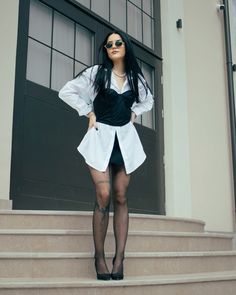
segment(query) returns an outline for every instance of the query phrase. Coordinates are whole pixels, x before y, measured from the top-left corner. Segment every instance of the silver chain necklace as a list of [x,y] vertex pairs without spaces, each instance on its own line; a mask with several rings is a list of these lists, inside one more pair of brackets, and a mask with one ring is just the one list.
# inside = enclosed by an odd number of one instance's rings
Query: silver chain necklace
[[122,75],[117,73],[113,70],[112,70],[115,75],[120,78],[124,78],[126,75],[126,73],[122,74]]

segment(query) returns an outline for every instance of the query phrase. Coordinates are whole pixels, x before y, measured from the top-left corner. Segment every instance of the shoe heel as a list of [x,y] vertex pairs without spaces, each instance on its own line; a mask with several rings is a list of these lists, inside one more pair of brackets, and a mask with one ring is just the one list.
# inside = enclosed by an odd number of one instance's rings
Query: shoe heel
[[123,280],[124,277],[123,273],[112,273],[111,276],[112,280]]
[[97,280],[103,280],[107,281],[111,279],[111,274],[105,273],[100,273],[102,274],[98,273],[97,274]]
[[109,273],[98,273],[97,268],[97,260],[95,257],[95,267],[97,278],[97,280],[103,280],[107,281],[111,279],[111,274]]
[[[123,280],[124,276],[123,271],[124,270],[123,263],[124,258],[123,257],[121,264],[120,270],[121,268],[121,270],[115,273],[111,273],[111,279],[114,280]],[[114,266],[114,262],[116,258],[116,257],[114,257],[112,262]]]

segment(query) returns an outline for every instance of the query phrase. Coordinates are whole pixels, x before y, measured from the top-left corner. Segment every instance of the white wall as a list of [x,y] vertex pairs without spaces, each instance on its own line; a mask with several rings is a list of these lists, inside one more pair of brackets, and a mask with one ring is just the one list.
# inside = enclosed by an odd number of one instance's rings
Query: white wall
[[1,1],[0,18],[0,38],[1,42],[0,51],[0,119],[0,144],[1,148],[0,157],[0,208],[7,208],[10,204],[9,199],[10,177],[11,154],[12,134],[13,105],[14,95],[15,71],[16,48],[17,42],[18,14],[18,10],[19,0],[12,0],[10,1]]
[[[207,230],[220,231],[233,231],[233,192],[230,135],[225,60],[223,26],[223,15],[218,13],[216,6],[219,2],[218,0],[161,0],[162,10],[162,31],[163,53],[164,91],[165,148],[166,170],[166,194],[167,214],[173,216],[190,217],[205,220]],[[177,18],[183,18],[183,30],[178,30],[175,25]]]

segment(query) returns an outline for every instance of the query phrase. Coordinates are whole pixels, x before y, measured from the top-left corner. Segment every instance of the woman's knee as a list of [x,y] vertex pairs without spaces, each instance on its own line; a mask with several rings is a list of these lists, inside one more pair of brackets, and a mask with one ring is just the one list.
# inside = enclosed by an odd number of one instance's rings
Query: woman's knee
[[113,200],[115,205],[126,205],[127,203],[126,192],[123,190],[114,190],[114,196]]
[[97,201],[99,205],[99,206],[103,207],[103,208],[108,206],[110,202],[110,191],[109,187],[104,187],[106,186],[97,188]]

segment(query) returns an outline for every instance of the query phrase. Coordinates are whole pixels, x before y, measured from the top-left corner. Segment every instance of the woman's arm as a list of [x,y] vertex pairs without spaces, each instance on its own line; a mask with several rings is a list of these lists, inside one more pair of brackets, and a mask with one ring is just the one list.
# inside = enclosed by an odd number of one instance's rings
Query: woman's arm
[[142,78],[143,83],[139,80],[138,82],[139,94],[139,102],[137,103],[135,102],[132,107],[131,109],[133,113],[135,113],[136,116],[138,116],[146,112],[151,110],[153,106],[154,100],[153,101],[153,96],[150,91],[148,87],[147,90],[146,90],[143,84],[144,82],[145,85],[146,81]]
[[80,116],[85,115],[86,115],[92,111],[93,111],[93,101],[95,97],[94,89],[93,87],[93,83],[97,70],[98,66],[93,66],[84,71],[83,73],[76,78],[66,83],[64,87],[60,90],[58,95],[62,100],[73,108],[78,112]]
[[94,128],[98,129],[97,126],[96,120],[96,116],[94,112],[92,111],[88,113],[87,116],[89,119],[88,130],[92,128],[92,127],[96,127]]

